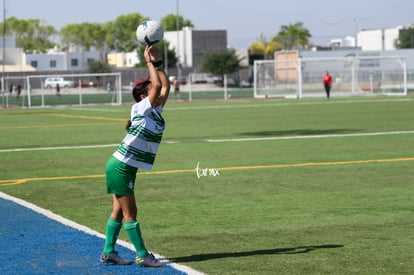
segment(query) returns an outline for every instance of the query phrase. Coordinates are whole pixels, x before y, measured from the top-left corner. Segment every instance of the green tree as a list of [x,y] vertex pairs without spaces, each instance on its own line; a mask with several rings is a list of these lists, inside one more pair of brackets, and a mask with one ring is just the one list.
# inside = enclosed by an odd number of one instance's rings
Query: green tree
[[400,49],[407,49],[414,48],[414,27],[410,27],[405,29],[400,30],[399,37],[397,41],[396,39],[396,47]]
[[121,52],[130,52],[136,49],[138,44],[136,37],[136,31],[137,27],[140,23],[148,18],[144,17],[138,13],[131,13],[133,14],[124,15],[117,17],[115,21],[111,24],[109,24],[105,27],[110,38],[107,37],[107,42],[112,47],[109,49],[113,49]]
[[165,31],[176,31],[177,29],[177,21],[176,19],[178,18],[178,30],[180,30],[184,27],[194,27],[193,23],[189,20],[188,19],[184,19],[181,15],[178,15],[178,16],[174,14],[169,14],[160,19],[160,23],[163,27]]
[[[206,53],[201,61],[201,71],[206,73],[210,73],[216,75],[220,75],[224,79],[226,75],[234,73],[243,67],[239,63],[244,59],[238,57],[234,49],[225,49],[221,50],[210,51]],[[225,84],[225,93],[226,95],[227,88]]]
[[[227,74],[228,75],[236,72],[243,67],[239,63],[244,59],[238,57],[234,49],[226,49],[222,50],[218,50],[210,51],[206,53],[201,61],[201,71],[203,72],[210,73],[216,75],[220,75],[223,80],[227,78]],[[224,98],[227,99],[227,84],[228,83],[224,82]]]
[[[108,63],[103,60],[94,60],[87,63],[87,72],[93,74],[105,73],[109,73],[112,72],[112,68],[111,67]],[[99,76],[97,76],[95,77],[99,87],[100,86],[106,85],[106,83],[101,83],[102,78]]]
[[[43,24],[40,19],[36,19],[20,20],[14,17],[10,17],[5,20],[6,28],[5,35],[11,35],[15,36],[16,40],[16,46],[23,49],[25,53],[36,51],[45,52],[49,49],[54,47],[56,45],[50,39],[51,35],[52,36],[58,33],[53,26]],[[0,28],[3,29],[3,23],[1,23]]]
[[110,73],[112,70],[111,66],[109,64],[102,60],[95,60],[88,62],[88,66],[87,64],[88,70],[87,68],[88,73]]
[[208,73],[211,73],[215,75],[220,75],[222,76],[226,74],[230,74],[235,72],[241,68],[240,61],[241,63],[242,59],[238,57],[234,49],[226,49],[222,50],[209,51],[205,54],[201,62],[201,71]]
[[309,45],[309,39],[311,36],[309,30],[304,27],[302,22],[298,22],[294,24],[284,25],[281,26],[281,29],[277,35],[270,40],[276,42],[282,46],[284,50],[291,50],[305,48]]
[[86,50],[90,50],[92,46],[101,51],[105,48],[105,44],[106,30],[102,24],[94,23],[82,23],[80,24],[69,24],[64,27],[60,30],[61,40],[64,47],[67,48],[72,45],[81,46]]
[[282,49],[282,45],[278,42],[272,41],[267,41],[263,36],[261,39],[250,44],[249,49],[249,57],[250,63],[253,63],[255,59],[256,60],[268,59],[272,59],[275,52],[275,51],[280,50]]

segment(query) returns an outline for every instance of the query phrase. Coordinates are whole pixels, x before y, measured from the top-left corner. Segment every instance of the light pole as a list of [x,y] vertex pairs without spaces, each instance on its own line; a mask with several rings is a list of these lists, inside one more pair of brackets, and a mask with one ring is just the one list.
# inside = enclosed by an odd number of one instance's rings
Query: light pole
[[[163,41],[164,61],[164,68],[167,75],[168,75],[168,48],[167,41],[164,37]],[[163,29],[164,27],[164,31],[166,30],[165,25],[164,23]]]
[[5,19],[6,21],[6,13],[5,4],[6,0],[3,0],[3,22],[2,41],[2,69],[1,88],[3,100],[2,101],[4,106],[5,88],[4,84],[5,70],[5,40],[6,24]]
[[177,80],[178,82],[181,76],[180,61],[180,51],[179,26],[179,0],[176,0],[176,22],[177,46],[177,61],[176,65],[177,69]]

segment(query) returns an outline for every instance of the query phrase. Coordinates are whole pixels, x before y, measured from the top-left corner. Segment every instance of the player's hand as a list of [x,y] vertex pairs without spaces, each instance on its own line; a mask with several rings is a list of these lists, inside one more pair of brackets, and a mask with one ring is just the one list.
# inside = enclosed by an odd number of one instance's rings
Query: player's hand
[[152,58],[153,60],[153,46],[146,45],[148,46],[145,47],[144,54],[144,58],[147,64],[148,63],[149,63],[153,61]]
[[154,48],[153,46],[149,46],[147,45],[145,50],[144,52],[144,56],[147,63],[150,62],[156,62],[160,60],[159,56],[159,52],[158,48]]

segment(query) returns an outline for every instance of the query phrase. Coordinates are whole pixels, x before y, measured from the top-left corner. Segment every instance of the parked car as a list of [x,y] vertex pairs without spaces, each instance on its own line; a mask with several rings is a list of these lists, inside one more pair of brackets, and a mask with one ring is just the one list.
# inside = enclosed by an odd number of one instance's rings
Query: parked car
[[213,74],[201,73],[192,73],[194,74],[190,74],[190,79],[191,83],[196,83],[194,84],[201,83],[213,83],[217,84],[221,82],[221,78],[217,76],[211,75]]
[[56,88],[58,84],[60,88],[71,88],[75,86],[74,81],[68,80],[63,79],[65,78],[59,77],[52,77],[46,79],[44,85],[45,88]]
[[98,86],[96,82],[90,81],[81,81],[81,87],[85,88],[90,87],[96,87]]

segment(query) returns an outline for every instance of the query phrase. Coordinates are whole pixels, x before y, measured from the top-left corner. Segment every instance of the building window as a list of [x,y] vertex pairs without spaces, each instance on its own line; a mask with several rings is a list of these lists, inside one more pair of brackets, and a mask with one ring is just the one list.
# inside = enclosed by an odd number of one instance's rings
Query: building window
[[56,60],[51,60],[50,63],[50,68],[56,68],[57,64]]
[[35,60],[32,60],[30,63],[32,67],[37,68],[38,64],[39,63]]
[[92,58],[88,58],[87,60],[87,64],[91,64],[96,60]]
[[77,67],[78,65],[78,59],[71,59],[71,66],[73,67]]

